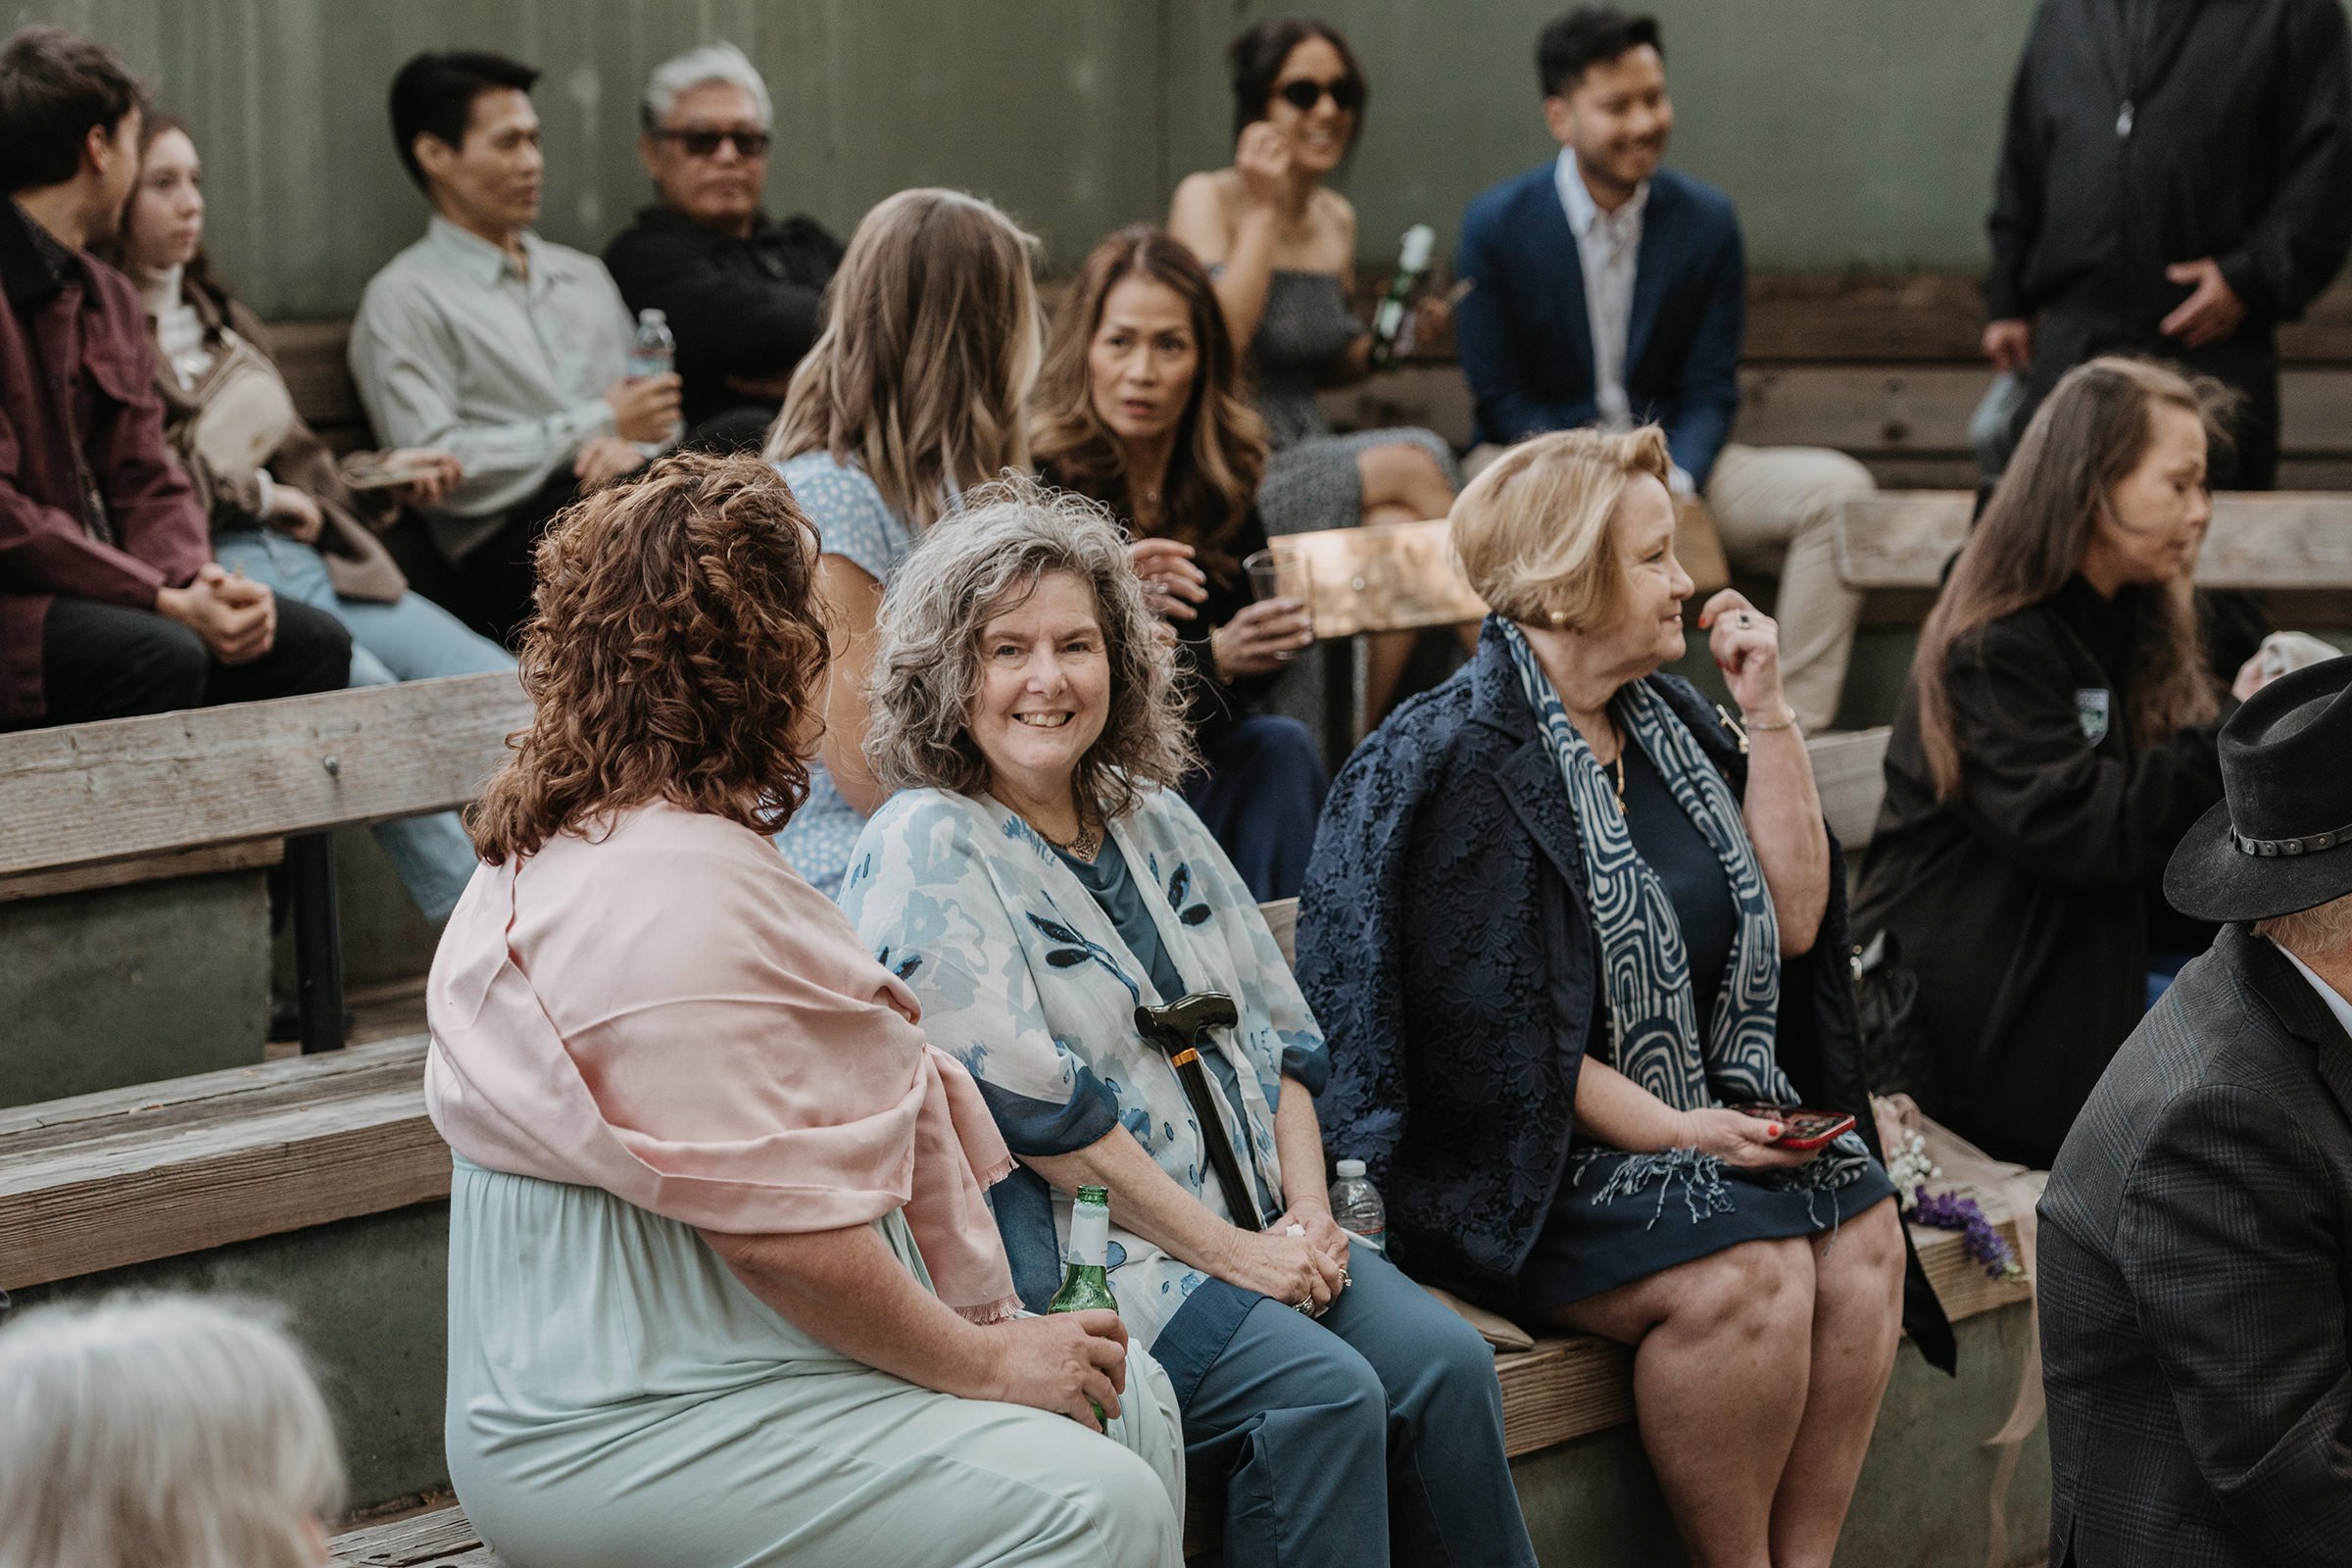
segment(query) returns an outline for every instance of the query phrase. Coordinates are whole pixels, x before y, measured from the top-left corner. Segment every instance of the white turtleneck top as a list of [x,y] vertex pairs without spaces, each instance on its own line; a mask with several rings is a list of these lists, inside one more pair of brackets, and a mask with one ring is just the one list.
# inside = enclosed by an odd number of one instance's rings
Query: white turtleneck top
[[147,313],[155,322],[159,346],[164,362],[183,391],[191,390],[210,367],[215,357],[206,342],[203,320],[192,305],[188,304],[183,293],[183,268],[175,266],[159,273],[140,270],[133,274]]

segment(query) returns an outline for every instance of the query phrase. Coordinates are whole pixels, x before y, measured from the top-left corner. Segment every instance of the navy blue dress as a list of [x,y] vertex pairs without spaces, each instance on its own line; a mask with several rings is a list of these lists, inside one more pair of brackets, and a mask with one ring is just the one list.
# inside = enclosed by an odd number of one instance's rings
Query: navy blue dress
[[[1829,1229],[1893,1194],[1893,1186],[1875,1159],[1859,1179],[1831,1193],[1762,1185],[1752,1173],[1721,1165],[1716,1183],[1692,1156],[1601,1154],[1588,1158],[1593,1140],[1580,1136],[1518,1279],[1518,1309],[1539,1313],[1595,1296],[1743,1242],[1802,1236]],[[1696,1017],[1710,1019],[1738,928],[1735,907],[1723,865],[1640,746],[1626,748],[1624,785],[1627,824],[1636,851],[1658,876],[1676,910],[1689,959]],[[1661,1162],[1652,1182],[1638,1191],[1602,1198],[1601,1190],[1628,1159]],[[1599,1060],[1612,1060],[1605,995],[1597,990],[1589,1049]]]

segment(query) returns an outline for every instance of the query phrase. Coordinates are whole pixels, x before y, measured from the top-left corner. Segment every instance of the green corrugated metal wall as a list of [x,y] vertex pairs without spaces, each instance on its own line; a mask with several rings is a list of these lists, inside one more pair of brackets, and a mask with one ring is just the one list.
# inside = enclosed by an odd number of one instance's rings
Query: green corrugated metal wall
[[[159,82],[164,103],[196,125],[208,165],[215,256],[265,315],[348,312],[369,272],[417,231],[423,207],[395,165],[382,107],[390,73],[417,48],[462,43],[501,49],[540,65],[550,168],[546,234],[597,250],[645,193],[634,158],[635,97],[648,68],[678,48],[719,35],[740,42],[770,79],[784,135],[771,163],[770,205],[811,212],[844,234],[873,199],[909,183],[951,183],[992,195],[1039,232],[1063,267],[1111,226],[1159,216],[1175,177],[1225,158],[1229,116],[1219,50],[1240,24],[1287,7],[1229,0],[43,0],[0,15],[61,22],[108,39]],[[1652,0],[1664,24],[1679,119],[1674,161],[1729,189],[1741,204],[1753,265],[1781,269],[1977,265],[2000,103],[2034,0]],[[1534,32],[1559,0],[1315,0],[1359,45],[1375,87],[1366,136],[1346,178],[1372,257],[1410,221],[1429,220],[1447,237],[1470,195],[1546,155],[1530,55]]]

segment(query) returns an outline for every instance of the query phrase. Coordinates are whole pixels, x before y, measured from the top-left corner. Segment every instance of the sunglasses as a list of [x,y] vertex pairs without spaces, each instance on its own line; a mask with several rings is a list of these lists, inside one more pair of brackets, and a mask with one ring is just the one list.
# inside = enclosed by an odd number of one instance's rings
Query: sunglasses
[[679,131],[663,129],[655,133],[659,138],[677,142],[693,158],[710,158],[716,155],[722,143],[732,141],[740,157],[751,159],[762,156],[770,143],[770,134],[764,131],[725,130],[689,130]]
[[1363,85],[1355,78],[1348,76],[1326,82],[1307,78],[1296,78],[1276,89],[1278,96],[1302,112],[1312,112],[1323,97],[1329,96],[1337,109],[1343,112],[1352,112],[1360,108],[1364,95]]

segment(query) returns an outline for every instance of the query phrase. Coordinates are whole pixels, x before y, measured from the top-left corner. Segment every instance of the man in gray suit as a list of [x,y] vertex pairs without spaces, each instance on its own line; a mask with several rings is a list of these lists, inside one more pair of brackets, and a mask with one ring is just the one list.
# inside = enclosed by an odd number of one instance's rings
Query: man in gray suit
[[2226,1568],[2352,1561],[2352,659],[2336,659],[2274,680],[2228,720],[2219,740],[2227,796],[2184,839],[2167,870],[2166,897],[2183,912],[2227,926],[2209,953],[2189,964],[2110,1063],[2060,1152],[2042,1200],[2039,1290],[2053,1472],[2052,1565]]

